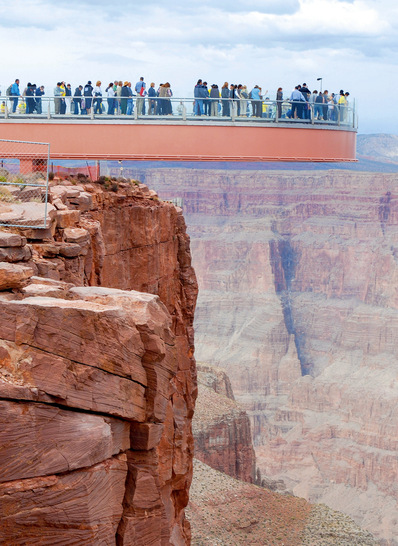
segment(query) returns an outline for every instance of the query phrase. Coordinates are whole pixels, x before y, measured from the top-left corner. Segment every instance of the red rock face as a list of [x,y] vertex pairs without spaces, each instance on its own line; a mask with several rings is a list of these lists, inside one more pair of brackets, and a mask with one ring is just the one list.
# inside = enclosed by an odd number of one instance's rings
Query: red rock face
[[396,472],[397,422],[396,401],[398,397],[397,369],[398,321],[397,317],[398,299],[397,293],[398,217],[396,175],[351,173],[336,171],[317,173],[289,172],[184,170],[147,170],[145,180],[165,198],[182,196],[200,289],[196,320],[196,346],[199,360],[224,367],[230,377],[236,398],[249,411],[258,461],[262,474],[275,479],[282,478],[295,493],[350,513],[361,526],[390,541],[398,537]]
[[246,412],[235,402],[234,397],[229,379],[224,372],[208,365],[198,364],[198,395],[193,423],[193,429],[195,441],[195,458],[205,463],[213,468],[245,482],[253,483],[255,478],[255,458],[249,417]]
[[27,231],[28,241],[17,235],[0,237],[0,248],[26,248],[30,258],[19,266],[16,254],[5,253],[13,259],[1,269],[0,330],[0,445],[0,535],[8,544],[61,544],[189,544],[190,528],[184,514],[192,473],[193,441],[191,422],[196,395],[196,381],[192,324],[197,292],[196,278],[190,263],[189,243],[182,214],[173,206],[153,199],[155,193],[126,184],[119,193],[108,193],[88,184],[89,193],[78,187],[53,187],[51,193],[58,213],[48,239],[40,240],[37,231]]

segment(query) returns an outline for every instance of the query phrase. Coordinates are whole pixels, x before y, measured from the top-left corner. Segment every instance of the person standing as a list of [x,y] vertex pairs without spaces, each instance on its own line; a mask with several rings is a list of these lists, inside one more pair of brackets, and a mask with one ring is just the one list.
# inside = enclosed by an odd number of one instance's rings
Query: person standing
[[26,109],[25,113],[28,114],[33,114],[34,112],[35,103],[34,94],[34,90],[33,86],[30,82],[27,84],[26,95]]
[[203,82],[202,87],[203,85],[203,97],[204,103],[203,101],[204,109],[204,115],[210,116],[210,106],[209,91],[207,82]]
[[339,98],[338,100],[339,114],[339,118],[340,122],[344,122],[345,118],[346,108],[347,105],[347,101],[343,90],[340,90]]
[[240,116],[245,117],[247,117],[247,111],[248,99],[249,95],[247,91],[247,86],[243,84],[240,90]]
[[282,111],[283,95],[283,91],[282,87],[279,87],[277,90],[276,98],[277,106],[277,116],[279,120],[282,116]]
[[199,116],[203,115],[203,105],[204,97],[202,80],[200,78],[194,88],[195,108],[195,115]]
[[306,102],[304,97],[301,93],[299,89],[299,86],[296,86],[292,92],[290,98],[292,102],[292,119],[301,118],[302,114],[302,103]]
[[38,114],[42,114],[42,100],[41,98],[44,94],[44,86],[39,86],[41,87],[36,88],[35,94],[36,98],[36,110]]
[[221,89],[222,115],[222,116],[229,117],[230,115],[230,95],[229,86],[228,82],[225,82]]
[[139,116],[143,114],[143,109],[145,101],[146,91],[146,84],[144,81],[144,77],[140,77],[140,80],[136,83],[135,88],[135,89],[137,96],[136,102],[137,114]]
[[171,101],[171,98],[173,95],[171,88],[171,86],[169,82],[167,82],[163,85],[166,89],[166,97],[167,97],[165,101],[165,114],[168,115],[172,115],[173,113]]
[[328,107],[329,99],[328,90],[324,90],[323,95],[323,119],[326,121],[328,118]]
[[75,89],[73,101],[74,103],[74,114],[77,115],[79,114],[79,107],[81,111],[82,93],[83,88],[82,85],[80,85]]
[[131,82],[128,82],[127,89],[128,92],[127,107],[126,115],[132,115],[134,106],[133,103],[133,91],[131,87]]
[[157,113],[156,110],[156,101],[157,93],[155,89],[155,84],[156,83],[152,82],[149,89],[148,90],[148,115],[154,115]]
[[97,81],[96,83],[96,87],[94,89],[94,101],[93,99],[94,114],[102,114],[102,96],[101,81]]
[[129,96],[128,87],[128,83],[129,82],[125,81],[122,87],[121,92],[121,115],[126,115],[127,109],[127,101]]
[[115,93],[114,86],[112,82],[110,82],[106,90],[107,100],[107,104],[108,108],[107,113],[109,115],[114,115],[115,109]]
[[214,83],[211,87],[210,94],[210,99],[211,103],[210,114],[212,116],[218,116],[218,111],[219,99],[220,95],[218,85]]
[[65,90],[65,100],[66,110],[66,114],[69,115],[71,114],[72,92],[71,88],[71,84],[67,84]]
[[314,92],[314,103],[315,101],[314,118],[318,120],[324,119],[323,118],[323,110],[324,100],[325,100],[322,92],[320,90],[319,95],[315,90]]
[[255,85],[251,92],[252,112],[253,117],[262,117],[262,100],[261,89],[262,88],[257,85]]
[[85,109],[88,115],[89,113],[90,115],[92,103],[93,89],[91,81],[88,81],[84,88],[83,95],[84,93],[85,101]]
[[304,103],[302,113],[303,111],[303,116],[302,114],[303,119],[309,119],[310,117],[309,102],[309,98],[311,94],[310,90],[308,88],[306,83],[303,83],[302,87],[301,87],[300,91],[304,98],[307,104],[305,104]]
[[61,82],[58,82],[55,88],[54,89],[54,110],[56,115],[59,115],[61,112],[61,94],[62,96]]
[[66,86],[65,82],[61,82],[61,87],[60,85],[61,91],[61,97],[60,114],[64,115],[66,111],[66,104],[65,100],[66,94]]
[[19,86],[20,80],[16,79],[14,83],[12,84],[11,89],[11,96],[15,98],[12,99],[13,103],[12,112],[15,113],[18,105],[18,102],[20,94]]

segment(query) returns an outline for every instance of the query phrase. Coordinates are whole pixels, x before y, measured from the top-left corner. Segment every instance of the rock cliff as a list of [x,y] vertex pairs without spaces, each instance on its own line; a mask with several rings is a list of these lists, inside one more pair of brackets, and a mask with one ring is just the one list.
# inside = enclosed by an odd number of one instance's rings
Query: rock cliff
[[196,315],[196,346],[199,360],[224,368],[230,376],[236,399],[249,411],[258,462],[263,474],[275,479],[282,478],[295,493],[351,514],[361,526],[369,529],[390,544],[397,544],[397,466],[398,330],[398,204],[395,175],[333,171],[304,173],[198,169],[153,169],[139,173],[164,198],[181,198],[192,241],[194,264],[198,277],[200,293]]
[[227,375],[221,370],[205,364],[197,364],[198,386],[198,394],[193,422],[193,431],[195,442],[195,458],[205,463],[211,467],[243,481],[253,483],[255,479],[255,458],[249,416],[235,401],[230,381]]
[[9,544],[116,544],[120,545],[187,544],[190,540],[190,528],[184,513],[192,475],[193,441],[191,423],[196,395],[196,376],[192,326],[197,290],[182,213],[171,204],[160,202],[155,194],[142,185],[123,182],[110,191],[96,184],[63,182],[50,188],[51,222],[48,230],[0,230],[0,359],[0,422],[0,528],[1,542]]

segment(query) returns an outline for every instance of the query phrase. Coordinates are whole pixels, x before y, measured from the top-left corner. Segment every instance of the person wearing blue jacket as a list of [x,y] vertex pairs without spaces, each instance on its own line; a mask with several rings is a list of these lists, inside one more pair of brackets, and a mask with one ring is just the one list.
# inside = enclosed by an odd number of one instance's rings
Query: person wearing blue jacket
[[230,117],[230,93],[229,86],[228,82],[225,82],[221,89],[222,105],[222,116]]
[[195,105],[195,115],[199,116],[203,115],[203,110],[204,102],[205,98],[208,98],[208,92],[206,87],[202,84],[202,80],[200,79],[199,79],[194,89]]
[[252,90],[251,89],[250,95],[252,106],[252,116],[255,117],[262,117],[262,101],[261,88],[257,85],[256,84]]
[[15,113],[17,108],[18,102],[18,98],[20,95],[19,85],[20,81],[19,79],[16,79],[11,88],[11,96],[15,98],[11,99],[13,100],[13,113]]

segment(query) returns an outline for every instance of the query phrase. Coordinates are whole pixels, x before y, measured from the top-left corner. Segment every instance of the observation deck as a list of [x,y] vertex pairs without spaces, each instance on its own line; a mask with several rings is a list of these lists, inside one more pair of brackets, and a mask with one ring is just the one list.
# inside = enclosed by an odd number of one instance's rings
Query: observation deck
[[[49,143],[51,159],[70,160],[159,160],[186,161],[259,161],[340,162],[355,161],[357,128],[355,108],[350,106],[340,107],[336,105],[332,117],[326,108],[320,113],[313,104],[309,104],[307,119],[293,119],[288,117],[291,102],[285,101],[280,105],[273,101],[262,101],[262,117],[252,117],[250,107],[251,100],[247,100],[245,115],[239,116],[237,101],[230,101],[229,116],[193,115],[193,99],[174,98],[170,99],[155,98],[156,103],[167,100],[173,113],[168,115],[137,115],[137,97],[134,97],[134,109],[131,115],[107,114],[106,98],[102,97],[101,109],[106,111],[95,115],[93,107],[88,115],[54,114],[54,97],[42,97],[42,114],[27,114],[20,106],[24,99],[19,99],[16,113],[12,113],[12,97],[7,97],[7,103],[0,115],[0,138],[5,139]],[[148,112],[149,103],[147,96],[144,100]],[[218,102],[221,107],[222,98]]]

